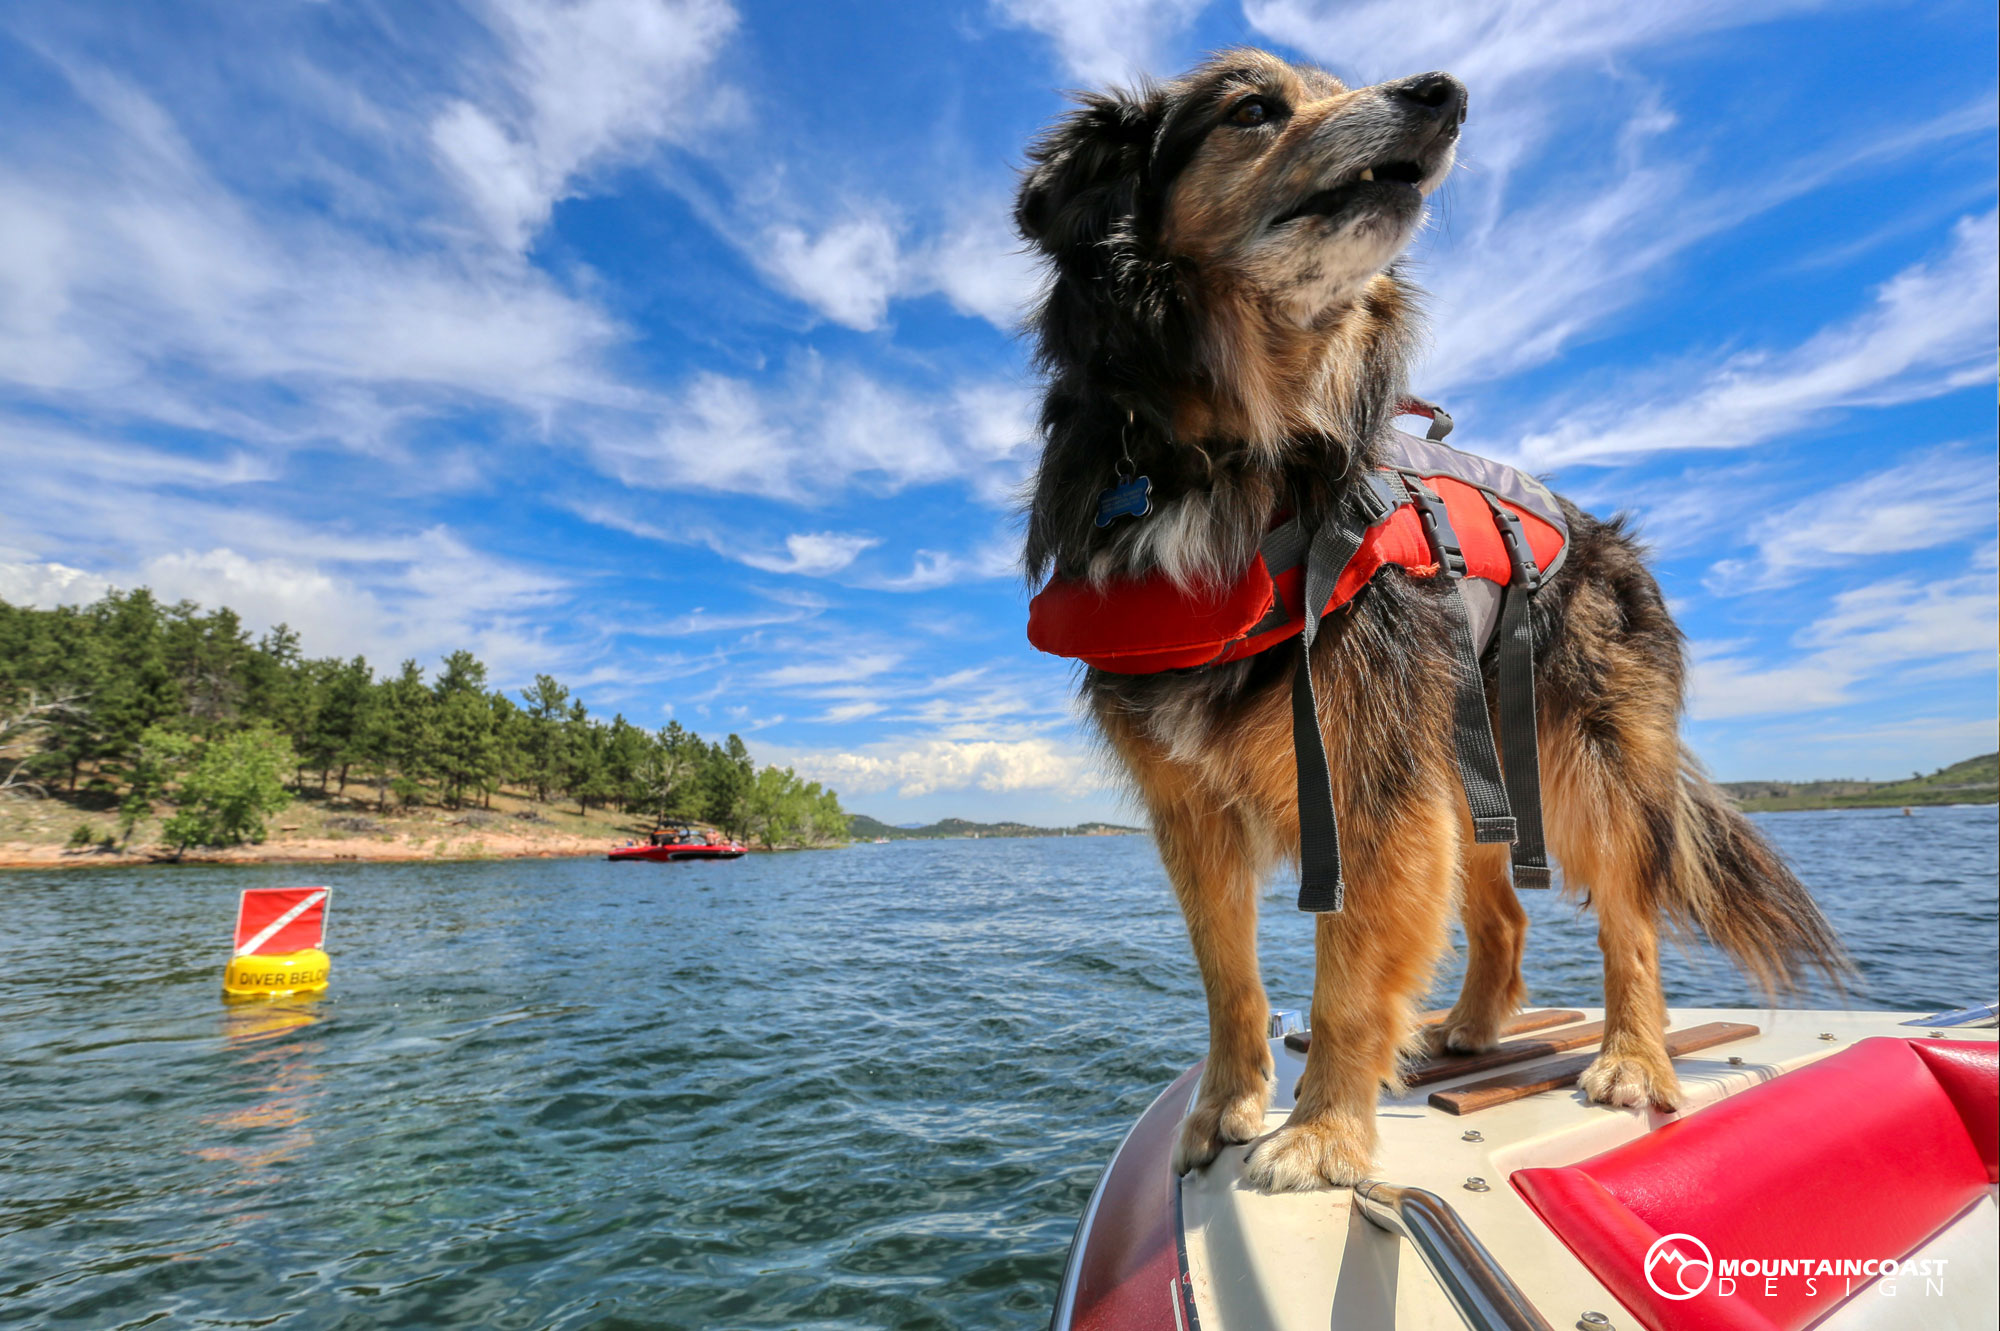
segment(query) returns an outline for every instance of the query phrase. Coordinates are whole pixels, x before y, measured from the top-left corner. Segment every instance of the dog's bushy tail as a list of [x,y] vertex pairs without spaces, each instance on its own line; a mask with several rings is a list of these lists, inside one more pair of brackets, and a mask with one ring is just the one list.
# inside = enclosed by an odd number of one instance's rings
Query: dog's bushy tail
[[1769,996],[1796,992],[1810,972],[1824,977],[1838,993],[1854,975],[1852,964],[1830,925],[1802,883],[1744,815],[1714,785],[1683,746],[1680,777],[1672,815],[1673,852],[1670,870],[1656,886],[1659,905],[1678,926],[1697,929],[1724,950]]

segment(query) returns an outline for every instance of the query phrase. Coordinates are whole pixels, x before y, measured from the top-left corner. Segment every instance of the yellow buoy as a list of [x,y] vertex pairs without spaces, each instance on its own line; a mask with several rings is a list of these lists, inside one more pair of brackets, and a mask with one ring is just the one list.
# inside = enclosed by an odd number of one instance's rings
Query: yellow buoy
[[240,956],[232,958],[225,971],[223,987],[225,995],[243,997],[319,992],[329,987],[330,957],[317,947],[287,953]]
[[331,960],[323,949],[325,916],[331,889],[323,887],[243,890],[239,907],[233,956],[225,970],[223,986],[225,997],[269,997],[320,992],[328,987]]

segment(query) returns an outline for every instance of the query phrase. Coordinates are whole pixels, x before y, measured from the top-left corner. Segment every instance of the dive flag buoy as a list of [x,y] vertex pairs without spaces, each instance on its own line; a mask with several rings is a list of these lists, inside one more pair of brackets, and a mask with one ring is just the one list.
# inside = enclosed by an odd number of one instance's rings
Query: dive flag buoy
[[324,990],[328,984],[331,960],[323,949],[324,920],[331,889],[325,886],[269,889],[245,889],[241,894],[232,959],[226,968],[223,988],[226,996],[272,996]]

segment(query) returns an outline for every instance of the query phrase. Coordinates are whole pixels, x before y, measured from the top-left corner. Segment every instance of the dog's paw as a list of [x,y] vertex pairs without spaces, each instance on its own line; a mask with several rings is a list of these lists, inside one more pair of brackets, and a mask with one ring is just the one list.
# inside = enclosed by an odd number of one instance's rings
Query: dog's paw
[[1337,1123],[1289,1123],[1258,1142],[1246,1160],[1243,1176],[1248,1185],[1264,1193],[1295,1192],[1350,1186],[1368,1177],[1373,1143],[1365,1135]]
[[1676,1074],[1663,1052],[1658,1055],[1615,1055],[1608,1052],[1599,1056],[1580,1076],[1579,1084],[1590,1101],[1619,1107],[1636,1108],[1649,1104],[1664,1111],[1673,1111],[1680,1107],[1683,1097]]
[[1468,1054],[1489,1051],[1500,1043],[1499,1031],[1500,1020],[1492,1018],[1478,1018],[1455,1014],[1424,1030],[1420,1049],[1428,1056],[1447,1054]]
[[1268,1081],[1260,1091],[1233,1096],[1201,1099],[1182,1122],[1174,1150],[1172,1163],[1176,1174],[1182,1175],[1211,1163],[1226,1146],[1251,1141],[1262,1131],[1264,1115],[1270,1098]]

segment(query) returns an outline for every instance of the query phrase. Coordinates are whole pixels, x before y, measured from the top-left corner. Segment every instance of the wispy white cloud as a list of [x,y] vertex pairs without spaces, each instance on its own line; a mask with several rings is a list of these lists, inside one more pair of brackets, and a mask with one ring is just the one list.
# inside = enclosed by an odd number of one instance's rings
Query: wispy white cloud
[[895,668],[902,660],[901,655],[891,652],[863,652],[836,658],[825,658],[798,662],[766,671],[761,678],[766,685],[778,688],[845,683],[866,679],[883,674]]
[[1159,68],[1167,46],[1207,5],[1209,0],[994,0],[994,9],[1007,23],[1042,33],[1051,40],[1066,71],[1085,84],[1128,83],[1143,75],[1172,73]]
[[1333,4],[1310,0],[1252,0],[1244,13],[1254,28],[1363,83],[1441,68],[1457,73],[1471,88],[1472,115],[1460,153],[1461,167],[1436,202],[1439,219],[1415,248],[1414,269],[1433,293],[1434,341],[1417,374],[1427,392],[1458,392],[1539,365],[1610,326],[1651,294],[1652,279],[1695,245],[1799,196],[1887,162],[1912,159],[1946,141],[1990,132],[1991,93],[1930,120],[1888,127],[1752,173],[1718,173],[1703,160],[1709,152],[1672,136],[1682,120],[1660,85],[1629,68],[1622,57],[1656,54],[1705,35],[1828,5],[1806,0],[1642,6],[1583,0],[1524,6],[1512,0],[1451,0],[1415,21],[1396,0]]
[[1656,47],[1701,33],[1745,26],[1803,10],[1827,7],[1824,0],[1690,0],[1670,5],[1636,5],[1617,0],[1439,0],[1416,14],[1398,0],[1245,0],[1244,15],[1254,29],[1369,81],[1446,67],[1477,86],[1495,89],[1514,80],[1531,80],[1581,65],[1600,66],[1622,53]]
[[1813,571],[1902,552],[1936,548],[1991,531],[1995,525],[1996,501],[1995,463],[1992,453],[1955,449],[1929,451],[1901,464],[1815,494],[1760,517],[1752,527],[1753,556],[1716,562],[1706,583],[1711,591],[1727,594],[1762,590],[1794,584]]
[[1798,431],[1839,409],[1911,402],[1993,379],[1997,287],[1995,214],[1959,222],[1949,251],[1933,262],[1912,265],[1880,288],[1870,308],[1783,354],[1745,353],[1702,375],[1692,392],[1678,389],[1688,377],[1684,367],[1647,385],[1597,393],[1595,403],[1565,414],[1561,427],[1521,439],[1518,454],[1537,469],[1581,462],[1600,463],[1667,451],[1742,448]]
[[483,86],[476,97],[454,100],[431,120],[428,136],[498,243],[508,250],[523,251],[547,222],[553,205],[574,191],[579,175],[646,155],[664,143],[687,141],[731,94],[710,77],[713,61],[737,24],[737,14],[724,0],[485,0],[506,57],[470,77]]
[[586,446],[597,465],[626,484],[661,489],[685,486],[758,495],[809,505],[825,504],[851,488],[887,492],[949,481],[967,483],[982,500],[1005,505],[1031,465],[1032,428],[1023,409],[1024,393],[1002,384],[969,382],[936,394],[916,394],[849,367],[832,366],[812,356],[781,375],[759,382],[717,374],[697,375],[662,412],[658,425],[642,420],[592,433]]
[[1697,643],[1690,685],[1690,712],[1698,721],[1821,711],[1855,702],[1864,683],[1873,691],[1895,692],[1900,682],[1989,670],[2000,645],[2000,616],[1990,576],[1976,574],[1929,581],[1890,579],[1847,591],[1833,598],[1830,611],[1793,639],[1804,652],[1774,665],[1751,658],[1740,643]]

